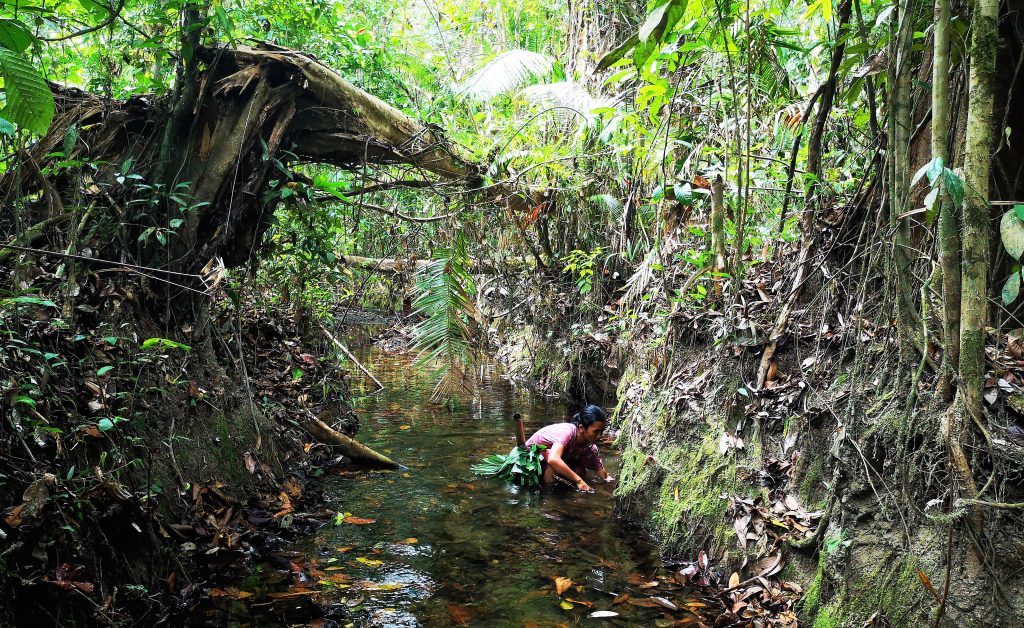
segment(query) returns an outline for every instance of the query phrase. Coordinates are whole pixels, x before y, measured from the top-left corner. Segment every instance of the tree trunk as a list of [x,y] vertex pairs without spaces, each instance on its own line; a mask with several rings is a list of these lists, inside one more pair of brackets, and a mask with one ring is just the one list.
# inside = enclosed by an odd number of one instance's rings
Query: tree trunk
[[963,245],[959,377],[959,391],[966,409],[975,420],[980,421],[982,417],[985,364],[985,328],[988,322],[987,289],[990,229],[989,188],[993,117],[993,87],[998,39],[997,21],[999,0],[978,0],[973,11],[969,100],[964,171],[966,191],[963,218]]
[[[889,191],[889,224],[894,236],[892,263],[894,267],[893,286],[897,307],[899,345],[901,354],[908,362],[913,352],[914,340],[921,325],[913,301],[914,290],[912,286],[911,259],[912,249],[910,235],[909,219],[898,217],[909,211],[910,151],[910,140],[913,126],[911,81],[912,76],[914,17],[916,3],[912,0],[906,0],[898,15],[894,13],[893,20],[898,22],[897,27],[892,30],[895,62],[892,66],[892,79],[888,166],[890,178]],[[927,346],[920,349],[927,353]]]
[[[939,396],[947,402],[952,399],[952,384],[959,359],[960,340],[959,336],[961,285],[959,238],[956,210],[947,193],[939,195],[939,213],[938,238],[940,265],[942,274],[943,316],[943,355],[938,390]],[[932,99],[932,158],[941,159],[944,167],[951,167],[948,145],[950,118],[950,106],[949,97],[950,5],[949,0],[935,0]]]

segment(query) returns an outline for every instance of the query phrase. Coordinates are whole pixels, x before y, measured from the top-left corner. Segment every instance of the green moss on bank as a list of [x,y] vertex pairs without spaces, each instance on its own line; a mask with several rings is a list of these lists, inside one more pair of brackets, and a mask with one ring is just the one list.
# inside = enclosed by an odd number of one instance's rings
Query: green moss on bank
[[[812,618],[814,628],[861,625],[876,613],[884,617],[894,626],[912,625],[910,619],[914,611],[921,603],[923,589],[918,580],[918,560],[911,556],[876,561],[871,568],[844,569],[841,574],[828,574],[828,559],[823,556],[818,572],[802,600],[800,607],[805,617]],[[826,595],[826,586],[833,581],[837,583],[834,594]],[[826,604],[821,605],[827,597],[832,599]],[[851,580],[847,580],[851,575],[855,577]]]

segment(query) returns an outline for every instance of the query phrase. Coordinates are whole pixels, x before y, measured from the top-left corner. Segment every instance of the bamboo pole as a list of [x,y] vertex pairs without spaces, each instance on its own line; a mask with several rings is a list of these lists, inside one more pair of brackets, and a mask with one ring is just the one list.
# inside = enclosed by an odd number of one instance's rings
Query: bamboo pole
[[343,453],[354,461],[365,463],[370,465],[396,469],[402,467],[402,465],[349,437],[335,430],[327,425],[310,412],[307,411],[309,416],[303,427],[322,443],[338,447]]
[[519,413],[514,413],[513,420],[516,425],[516,436],[517,446],[521,448],[526,448],[526,441],[524,424],[522,415]]

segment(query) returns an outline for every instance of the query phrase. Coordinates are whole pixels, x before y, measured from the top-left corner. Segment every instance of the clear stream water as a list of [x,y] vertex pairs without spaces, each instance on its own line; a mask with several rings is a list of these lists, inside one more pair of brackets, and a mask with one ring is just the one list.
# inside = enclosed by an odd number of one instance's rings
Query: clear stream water
[[[534,627],[566,625],[670,625],[687,614],[620,602],[625,592],[635,599],[663,596],[683,606],[685,591],[664,581],[652,588],[656,574],[667,574],[650,539],[613,516],[612,486],[594,481],[595,494],[584,494],[559,487],[552,491],[522,489],[472,475],[468,466],[489,453],[506,453],[514,443],[511,417],[516,411],[524,414],[528,434],[543,425],[564,420],[564,406],[510,385],[491,364],[485,368],[474,398],[447,410],[431,402],[434,377],[414,367],[412,355],[389,355],[374,347],[362,347],[355,352],[387,388],[382,392],[357,398],[356,407],[361,423],[358,438],[408,467],[405,471],[354,472],[333,477],[326,484],[326,507],[374,523],[328,525],[291,548],[319,573],[302,586],[314,588],[320,605],[343,607],[356,626],[436,626],[469,625]],[[603,450],[603,458],[611,473],[617,475],[618,460],[613,451]],[[556,595],[554,578],[570,578],[574,584],[560,596]],[[592,619],[589,614],[602,610],[620,613],[613,619]],[[241,602],[257,605],[266,601],[257,594]]]

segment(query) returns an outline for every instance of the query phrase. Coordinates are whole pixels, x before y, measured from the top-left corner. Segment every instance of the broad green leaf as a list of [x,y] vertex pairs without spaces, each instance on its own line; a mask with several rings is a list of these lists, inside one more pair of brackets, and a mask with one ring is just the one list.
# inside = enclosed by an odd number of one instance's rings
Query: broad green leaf
[[103,418],[98,421],[97,426],[101,432],[105,432],[110,430],[114,428],[114,423],[111,419],[107,418]]
[[691,183],[686,183],[681,185],[675,185],[674,188],[675,199],[682,204],[688,206],[693,204],[693,193]]
[[1015,204],[1013,209],[1018,218],[1024,221],[1024,204]]
[[24,52],[36,39],[26,27],[18,20],[7,18],[0,18],[0,45],[18,53]]
[[176,349],[180,349],[186,352],[191,351],[191,346],[168,339],[164,338],[155,337],[145,340],[141,345],[143,349],[163,348]]
[[652,34],[661,26],[671,2],[666,2],[653,10],[648,16],[645,22],[640,28],[638,32],[638,37],[641,42],[647,42]]
[[634,48],[639,43],[639,38],[637,34],[633,34],[628,38],[603,56],[597,66],[596,71],[599,72],[606,70],[623,57],[628,52]]
[[929,170],[935,160],[933,160],[923,165],[914,175],[910,183],[911,187],[915,186]]
[[1006,281],[1003,286],[1001,293],[1002,301],[1004,305],[1009,305],[1015,301],[1019,296],[1021,285],[1021,275],[1020,271],[1015,271]]
[[931,209],[934,207],[936,199],[938,198],[939,188],[934,186],[924,200],[924,204],[926,208]]
[[15,404],[21,404],[26,405],[32,408],[36,408],[37,404],[35,400],[28,396],[24,395],[20,395],[15,398]]
[[1000,222],[1000,235],[1003,244],[1010,256],[1015,260],[1019,260],[1024,252],[1024,222],[1019,219],[1014,210],[1009,210],[1003,216]]
[[654,9],[648,17],[638,34],[638,42],[633,54],[634,65],[641,70],[646,61],[661,48],[663,40],[665,34],[671,32],[673,28],[686,12],[687,0],[670,0],[670,1]]
[[57,306],[53,301],[32,296],[18,296],[5,299],[1,302],[5,305],[10,304],[23,304],[40,305],[46,307],[51,307],[56,308]]
[[939,157],[935,157],[928,165],[927,176],[931,185],[935,185],[935,184],[939,177],[944,171],[944,165],[943,160]]
[[947,168],[944,170],[945,188],[947,193],[955,206],[960,207],[964,200],[964,185],[962,179],[952,170]]
[[64,154],[65,158],[70,158],[71,155],[77,143],[79,135],[78,133],[77,126],[73,124],[68,129],[65,135],[63,146]]
[[92,15],[94,19],[101,21],[107,19],[111,10],[111,5],[104,0],[79,0],[82,7]]
[[0,71],[5,83],[4,88],[7,104],[1,112],[5,118],[18,125],[40,135],[46,134],[53,119],[55,107],[53,95],[46,81],[24,56],[10,49],[0,47]]
[[113,366],[108,365],[98,369],[96,373],[97,377],[101,377],[106,374],[113,370]]

